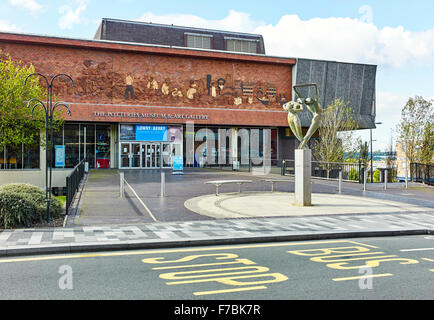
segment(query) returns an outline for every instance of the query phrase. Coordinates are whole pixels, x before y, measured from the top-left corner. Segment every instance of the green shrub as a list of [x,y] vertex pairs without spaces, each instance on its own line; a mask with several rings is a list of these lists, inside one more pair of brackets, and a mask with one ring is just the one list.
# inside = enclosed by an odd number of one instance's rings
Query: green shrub
[[13,228],[19,226],[23,226],[27,227],[33,225],[31,224],[37,221],[40,221],[40,216],[36,205],[34,201],[28,199],[25,195],[21,193],[17,193],[6,191],[0,191],[0,226],[7,228]]
[[356,181],[360,180],[359,179],[359,176],[357,171],[355,169],[351,168],[348,174],[349,176],[349,180]]
[[374,171],[373,178],[374,182],[378,183],[379,181],[380,183],[380,175],[381,173],[379,169],[377,169]]
[[[20,199],[24,199],[28,201],[32,202],[35,209],[35,213],[31,215],[30,220],[35,221],[40,221],[46,219],[46,198],[45,191],[38,187],[34,186],[30,184],[15,183],[0,186],[0,192],[7,195],[11,194],[18,195]],[[52,197],[50,208],[50,216],[53,218],[58,218],[62,210],[62,205],[60,201],[53,196]],[[23,208],[23,214],[29,214],[27,206],[26,208]],[[0,204],[0,208],[5,212],[7,211],[7,207],[5,207]],[[8,204],[10,200],[6,195],[7,202]],[[15,197],[16,201],[19,198]]]

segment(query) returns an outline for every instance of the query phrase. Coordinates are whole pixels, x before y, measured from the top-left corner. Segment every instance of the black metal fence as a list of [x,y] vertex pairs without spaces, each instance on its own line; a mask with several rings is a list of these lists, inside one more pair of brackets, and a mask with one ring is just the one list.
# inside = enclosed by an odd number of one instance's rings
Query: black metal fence
[[[197,167],[210,169],[214,169],[226,171],[230,171],[251,172],[255,168],[260,168],[264,166],[264,159],[260,158],[256,159],[240,159],[240,157],[231,157],[233,158],[228,158],[226,162],[222,164],[217,162],[211,164],[207,162],[199,163],[198,162]],[[265,164],[266,166],[277,167],[279,166],[279,160],[275,159],[266,159]],[[185,167],[194,167],[191,165],[185,165]]]
[[[356,182],[363,183],[363,175],[365,171],[364,165],[360,163],[345,163],[331,162],[311,161],[311,176],[314,177],[335,180],[339,179],[339,172],[342,171],[342,179],[345,181],[352,181]],[[282,175],[290,174],[291,175],[295,175],[295,160],[282,160]]]
[[410,173],[411,181],[415,182],[424,183],[430,185],[434,185],[433,167],[434,166],[430,164],[412,163],[410,165]]
[[71,205],[75,195],[79,187],[80,183],[84,176],[85,169],[85,165],[84,158],[73,170],[66,178],[66,214],[68,214]]

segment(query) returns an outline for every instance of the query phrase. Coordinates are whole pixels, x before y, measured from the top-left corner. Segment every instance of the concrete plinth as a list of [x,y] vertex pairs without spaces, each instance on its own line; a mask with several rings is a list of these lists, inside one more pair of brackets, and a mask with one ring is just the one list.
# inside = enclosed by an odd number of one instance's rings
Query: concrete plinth
[[295,152],[295,206],[312,206],[311,197],[312,192],[311,181],[311,149],[303,150],[299,150],[298,148]]

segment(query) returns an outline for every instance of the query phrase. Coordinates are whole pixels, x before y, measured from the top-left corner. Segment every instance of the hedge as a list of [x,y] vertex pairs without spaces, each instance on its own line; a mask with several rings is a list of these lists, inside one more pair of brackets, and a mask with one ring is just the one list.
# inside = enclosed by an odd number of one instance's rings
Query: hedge
[[[20,226],[28,227],[35,223],[43,221],[46,217],[46,210],[45,191],[38,187],[28,184],[14,183],[0,186],[0,226],[6,228],[12,228]],[[62,209],[61,202],[53,196],[51,202],[50,211],[50,215],[53,219],[59,217]]]
[[380,177],[381,173],[379,169],[376,169],[374,172],[373,177],[373,181],[377,183],[380,182]]

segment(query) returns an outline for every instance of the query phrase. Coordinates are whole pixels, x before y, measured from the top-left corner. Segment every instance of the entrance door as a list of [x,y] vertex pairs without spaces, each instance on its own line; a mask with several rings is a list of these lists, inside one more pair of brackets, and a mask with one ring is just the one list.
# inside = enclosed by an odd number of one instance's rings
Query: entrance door
[[161,168],[161,144],[159,143],[142,143],[141,145],[142,159],[142,168]]
[[121,157],[121,168],[130,168],[130,152],[131,148],[130,147],[130,143],[121,143],[121,153],[120,151]]
[[162,164],[162,147],[161,143],[137,143],[131,142],[127,143],[121,143],[121,155],[120,159],[121,163],[121,168],[161,168]]
[[121,143],[121,168],[140,168],[141,166],[141,155],[140,144],[138,143]]
[[131,167],[134,168],[140,168],[141,166],[141,152],[140,143],[131,143]]

